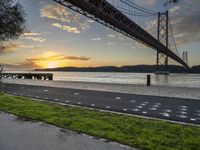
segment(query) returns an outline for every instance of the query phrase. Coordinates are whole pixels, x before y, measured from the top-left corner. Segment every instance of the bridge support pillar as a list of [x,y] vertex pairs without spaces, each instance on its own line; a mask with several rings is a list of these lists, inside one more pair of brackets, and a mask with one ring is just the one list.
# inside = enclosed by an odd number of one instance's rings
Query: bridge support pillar
[[[167,11],[163,13],[160,13],[159,11],[158,16],[158,23],[157,38],[159,42],[163,43],[166,47],[166,51],[168,51],[169,42],[168,39],[169,33],[168,35],[169,27],[169,18],[168,11]],[[161,53],[158,49],[157,51],[157,55],[156,68],[156,72],[154,73],[159,74],[169,74],[168,61],[168,57],[167,53],[165,54]]]

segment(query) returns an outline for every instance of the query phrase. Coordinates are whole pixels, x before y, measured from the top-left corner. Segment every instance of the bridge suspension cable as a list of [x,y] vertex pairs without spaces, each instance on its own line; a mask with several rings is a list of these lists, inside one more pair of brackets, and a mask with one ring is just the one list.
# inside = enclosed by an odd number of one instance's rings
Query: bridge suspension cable
[[175,38],[174,36],[172,27],[170,19],[169,20],[169,24],[171,37],[172,41],[171,39],[172,42],[169,42],[173,44],[174,45],[169,45],[171,49],[172,50],[180,57],[176,43]]
[[165,34],[161,35],[161,40],[165,35],[168,42],[168,22],[165,17],[168,12],[159,12],[152,10],[144,8],[138,4],[134,3],[134,0],[53,0],[60,4],[67,7],[96,21],[116,31],[145,45],[152,48],[158,52],[163,54],[173,59],[189,69],[189,66],[177,55],[178,53],[177,48],[171,26],[169,24],[169,31],[170,31],[173,43],[173,47],[175,48],[175,52],[168,48],[168,44],[163,43],[163,41],[158,39],[157,35],[158,31],[158,19],[159,13],[161,16],[159,20],[165,24],[159,24],[165,28],[166,32]]
[[156,14],[159,12],[154,11],[144,8],[129,0],[123,1],[125,0],[121,0],[119,1],[129,6],[138,10],[139,11],[143,12],[144,13],[152,14]]

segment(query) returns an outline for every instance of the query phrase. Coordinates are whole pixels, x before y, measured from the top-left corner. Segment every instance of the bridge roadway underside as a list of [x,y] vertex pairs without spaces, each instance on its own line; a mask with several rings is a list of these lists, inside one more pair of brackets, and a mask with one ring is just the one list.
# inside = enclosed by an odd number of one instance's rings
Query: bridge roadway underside
[[60,4],[73,10],[90,18],[124,35],[142,43],[147,46],[155,50],[168,56],[172,59],[176,61],[187,68],[189,68],[189,67],[182,59],[169,49],[160,42],[146,31],[126,16],[106,1],[104,0],[53,0]]

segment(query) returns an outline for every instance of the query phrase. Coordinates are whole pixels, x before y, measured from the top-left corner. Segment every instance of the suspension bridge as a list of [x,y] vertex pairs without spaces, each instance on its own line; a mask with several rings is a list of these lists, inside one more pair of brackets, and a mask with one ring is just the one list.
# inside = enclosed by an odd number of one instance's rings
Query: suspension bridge
[[134,2],[133,0],[54,0],[54,1],[83,15],[103,25],[116,31],[149,47],[153,49],[157,52],[156,68],[156,72],[159,73],[159,72],[166,73],[168,72],[168,63],[169,63],[168,59],[170,58],[174,60],[183,66],[189,68],[186,58],[181,58],[178,51],[173,33],[168,10],[159,12],[142,7]]

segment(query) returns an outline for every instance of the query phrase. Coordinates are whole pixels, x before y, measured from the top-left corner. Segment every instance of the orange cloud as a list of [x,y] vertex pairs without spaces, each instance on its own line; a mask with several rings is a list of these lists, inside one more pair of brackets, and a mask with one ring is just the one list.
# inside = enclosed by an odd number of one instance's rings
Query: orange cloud
[[47,52],[46,52],[35,58],[27,59],[26,58],[26,62],[28,62],[36,64],[36,65],[41,67],[44,68],[50,68],[63,67],[69,65],[70,62],[68,61],[73,61],[74,64],[74,61],[87,61],[91,59],[89,57],[79,56],[69,56],[54,52],[50,51],[49,51]]
[[23,35],[26,36],[38,36],[42,34],[36,32],[32,32],[28,31],[30,32],[24,32]]

